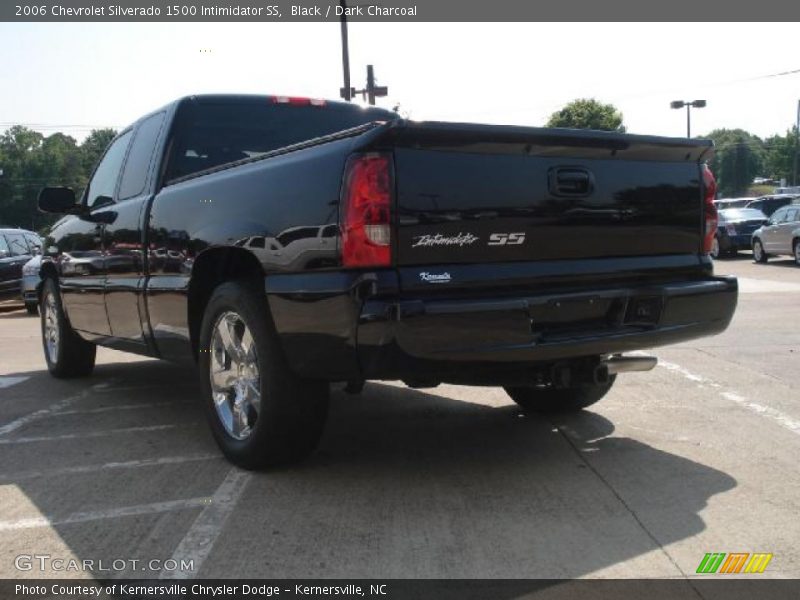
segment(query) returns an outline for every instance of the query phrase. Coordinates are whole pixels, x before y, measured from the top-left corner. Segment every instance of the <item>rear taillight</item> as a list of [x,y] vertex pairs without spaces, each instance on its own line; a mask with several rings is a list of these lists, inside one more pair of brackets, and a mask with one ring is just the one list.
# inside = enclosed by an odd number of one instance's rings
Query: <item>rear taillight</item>
[[348,161],[345,170],[341,210],[342,262],[344,267],[376,267],[391,266],[391,160],[388,154],[371,153],[351,157]]
[[705,227],[703,241],[703,252],[708,253],[711,251],[718,224],[718,215],[716,207],[714,203],[717,188],[714,176],[707,164],[703,164],[703,171],[704,214],[704,223]]

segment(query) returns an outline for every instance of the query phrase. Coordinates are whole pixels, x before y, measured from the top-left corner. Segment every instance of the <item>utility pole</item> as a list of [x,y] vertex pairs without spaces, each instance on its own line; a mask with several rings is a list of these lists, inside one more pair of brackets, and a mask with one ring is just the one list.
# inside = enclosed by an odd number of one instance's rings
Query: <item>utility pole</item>
[[367,84],[365,88],[361,90],[355,90],[354,93],[361,94],[363,98],[367,100],[370,105],[375,105],[375,101],[376,97],[384,97],[388,95],[388,86],[377,86],[375,80],[373,65],[367,65]]
[[342,58],[343,70],[343,86],[340,91],[340,96],[347,102],[351,101],[354,91],[351,85],[350,78],[349,47],[348,32],[346,14],[346,0],[339,0],[339,4],[342,10],[340,19],[341,25]]
[[798,152],[800,152],[800,100],[798,100],[798,104],[796,120],[795,139],[795,152],[793,168],[793,185],[796,186],[798,185]]

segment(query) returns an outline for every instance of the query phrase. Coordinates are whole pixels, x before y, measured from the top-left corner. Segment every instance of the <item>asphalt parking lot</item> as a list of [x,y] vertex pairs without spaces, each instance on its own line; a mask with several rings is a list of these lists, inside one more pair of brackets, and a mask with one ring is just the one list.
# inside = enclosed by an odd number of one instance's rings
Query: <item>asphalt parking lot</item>
[[[360,397],[334,392],[328,428],[318,454],[298,467],[266,473],[249,473],[232,468],[219,454],[203,419],[194,371],[101,348],[92,378],[60,382],[46,374],[37,321],[20,309],[0,313],[0,575],[4,577],[88,577],[89,573],[55,570],[17,559],[21,555],[96,561],[141,561],[100,576],[161,577],[573,578],[692,577],[707,552],[766,552],[775,555],[761,577],[800,578],[800,469],[800,269],[787,259],[756,266],[745,253],[737,259],[718,261],[717,272],[740,276],[740,304],[730,330],[716,337],[654,350],[661,363],[652,373],[623,375],[607,398],[587,412],[567,417],[523,417],[501,389],[446,386],[419,391],[388,383],[368,384]],[[149,560],[193,560],[193,568],[160,571]]]

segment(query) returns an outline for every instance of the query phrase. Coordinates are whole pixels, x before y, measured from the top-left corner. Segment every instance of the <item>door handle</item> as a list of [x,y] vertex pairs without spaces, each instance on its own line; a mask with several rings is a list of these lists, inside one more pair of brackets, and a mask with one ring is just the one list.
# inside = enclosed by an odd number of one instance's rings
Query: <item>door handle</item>
[[595,185],[594,176],[589,170],[581,167],[562,166],[564,167],[553,167],[548,172],[548,184],[550,193],[555,196],[560,197],[569,197],[576,198],[589,196],[593,193]]

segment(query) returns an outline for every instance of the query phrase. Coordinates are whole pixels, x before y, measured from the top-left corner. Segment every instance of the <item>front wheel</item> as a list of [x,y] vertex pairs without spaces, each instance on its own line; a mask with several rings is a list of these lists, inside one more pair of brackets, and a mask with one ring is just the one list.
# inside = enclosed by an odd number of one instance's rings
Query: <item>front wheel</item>
[[800,266],[800,239],[794,241],[793,248],[794,259],[797,266]]
[[764,250],[762,242],[758,239],[753,240],[753,255],[755,263],[762,263],[762,264],[767,262],[767,255]]
[[511,399],[527,412],[576,412],[594,404],[604,397],[614,384],[617,375],[610,375],[607,383],[599,384],[586,384],[563,388],[525,386],[504,388]]
[[284,357],[267,309],[266,300],[258,287],[239,281],[223,283],[214,290],[205,311],[200,334],[199,367],[207,414],[214,437],[226,457],[233,463],[245,468],[254,469],[297,461],[311,453],[319,442],[327,415],[329,388],[327,382],[300,378],[291,371]]
[[57,284],[54,279],[48,278],[44,284],[41,299],[41,324],[43,347],[49,372],[56,378],[70,378],[90,375],[94,367],[96,355],[96,346],[78,336],[69,323],[64,312]]

